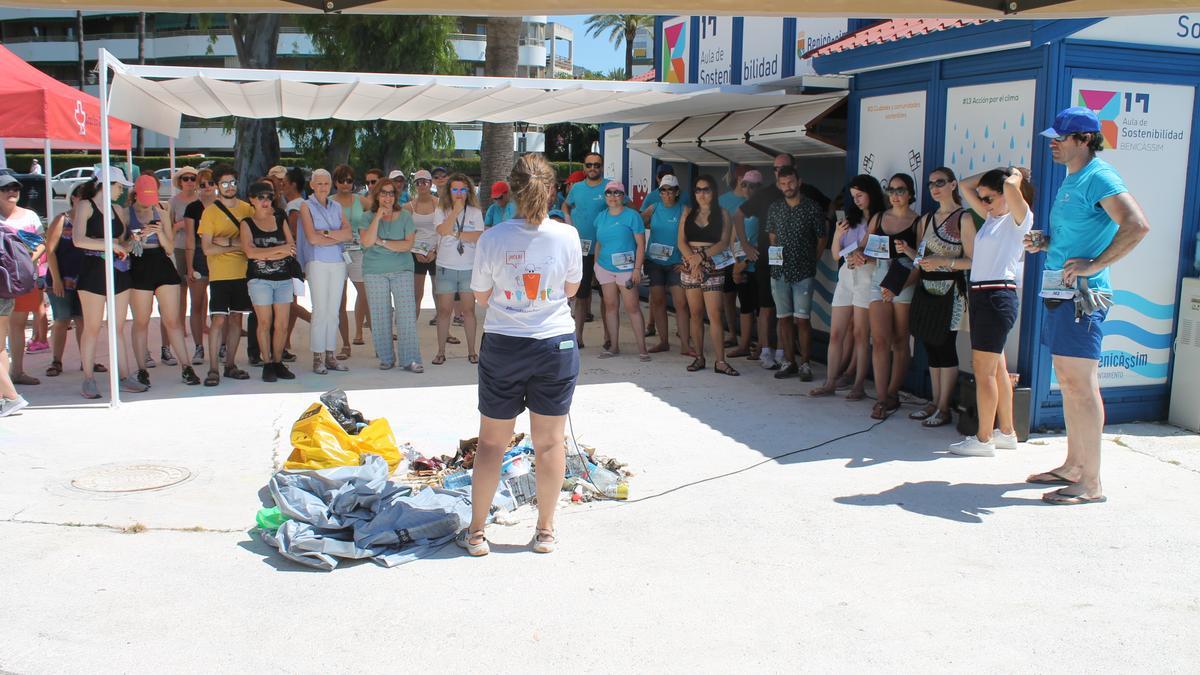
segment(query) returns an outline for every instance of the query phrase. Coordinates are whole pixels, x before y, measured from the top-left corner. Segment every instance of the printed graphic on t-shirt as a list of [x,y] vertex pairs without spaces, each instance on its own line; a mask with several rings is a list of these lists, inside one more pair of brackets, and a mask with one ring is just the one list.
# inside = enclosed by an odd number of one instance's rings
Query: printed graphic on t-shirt
[[505,274],[509,276],[509,283],[504,284],[504,295],[510,307],[514,303],[526,303],[527,307],[554,299],[553,289],[543,288],[544,271],[554,268],[556,262],[553,257],[548,257],[540,263],[534,263],[527,260],[525,251],[512,251],[505,253],[506,265]]

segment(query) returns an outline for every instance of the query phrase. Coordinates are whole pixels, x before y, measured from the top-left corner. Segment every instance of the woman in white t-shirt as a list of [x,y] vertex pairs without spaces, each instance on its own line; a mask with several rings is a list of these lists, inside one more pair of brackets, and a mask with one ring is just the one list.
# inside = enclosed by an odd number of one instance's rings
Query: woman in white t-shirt
[[439,196],[439,206],[432,216],[439,239],[437,254],[437,270],[434,282],[434,289],[437,314],[438,351],[431,363],[437,366],[446,362],[445,349],[457,296],[457,306],[462,315],[468,349],[468,359],[473,365],[479,362],[475,347],[476,333],[475,299],[471,291],[471,277],[476,245],[485,228],[482,211],[478,208],[473,183],[465,174],[457,173],[448,178],[447,189]]
[[1003,351],[1009,332],[1015,323],[1018,309],[1017,280],[1024,251],[1023,240],[1033,223],[1032,205],[1034,196],[1027,169],[1008,167],[963,179],[960,183],[963,198],[978,215],[986,219],[975,235],[970,274],[969,323],[979,425],[977,433],[949,446],[950,453],[973,456],[993,456],[995,449],[1015,449],[1017,445],[1012,412],[1013,392]]
[[549,553],[555,549],[554,513],[566,471],[563,439],[579,369],[579,354],[568,300],[576,294],[583,275],[583,260],[578,232],[572,226],[546,217],[555,182],[555,171],[541,154],[526,154],[517,161],[508,180],[517,205],[517,217],[494,226],[478,239],[471,284],[476,300],[487,308],[479,366],[478,403],[481,419],[478,448],[474,463],[472,490],[473,515],[469,527],[458,535],[457,543],[476,557],[490,552],[484,530],[500,476],[501,458],[513,434],[516,418],[528,408],[535,452],[538,517],[532,544],[534,552]]

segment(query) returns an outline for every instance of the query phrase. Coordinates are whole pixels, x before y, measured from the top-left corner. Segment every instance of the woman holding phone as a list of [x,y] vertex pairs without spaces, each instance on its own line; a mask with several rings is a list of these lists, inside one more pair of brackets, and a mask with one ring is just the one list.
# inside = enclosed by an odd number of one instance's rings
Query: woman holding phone
[[536,461],[537,523],[531,546],[536,553],[552,553],[558,542],[554,519],[565,472],[564,436],[580,364],[574,322],[568,302],[577,292],[583,269],[581,245],[576,228],[546,217],[555,182],[554,168],[539,154],[525,154],[518,159],[508,180],[517,205],[517,218],[492,227],[479,238],[470,285],[478,302],[487,308],[479,367],[478,401],[481,418],[478,448],[473,468],[471,524],[458,535],[457,543],[475,557],[490,553],[484,530],[499,481],[502,456],[512,437],[517,417],[528,408]]

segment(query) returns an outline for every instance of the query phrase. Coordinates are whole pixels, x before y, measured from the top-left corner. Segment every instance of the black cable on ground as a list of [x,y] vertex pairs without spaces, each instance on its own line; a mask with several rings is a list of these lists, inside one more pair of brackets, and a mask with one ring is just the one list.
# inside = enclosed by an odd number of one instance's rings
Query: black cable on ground
[[[743,473],[768,463],[777,461],[790,456],[809,451],[855,436],[867,433],[885,422],[887,419],[877,421],[865,428],[829,439],[813,445],[771,456],[742,468],[716,475],[692,481],[673,487],[658,493],[634,499],[624,500],[611,500],[617,503],[630,504],[644,502],[695,486],[729,477]],[[572,440],[586,467],[586,460],[581,450],[574,431],[572,418],[568,412],[568,420],[571,430]]]

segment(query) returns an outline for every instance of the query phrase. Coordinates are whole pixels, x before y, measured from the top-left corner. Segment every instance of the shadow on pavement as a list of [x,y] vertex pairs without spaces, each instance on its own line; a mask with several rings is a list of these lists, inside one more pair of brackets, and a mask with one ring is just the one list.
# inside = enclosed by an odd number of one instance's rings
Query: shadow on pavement
[[864,494],[834,498],[835,503],[859,506],[896,506],[913,513],[965,523],[979,524],[983,522],[983,516],[993,515],[995,509],[1014,506],[1040,506],[1044,503],[1038,498],[1034,499],[1005,496],[1007,492],[1035,487],[1025,483],[999,484],[964,483],[953,484],[946,481],[926,481],[917,483],[908,482],[876,494]]

